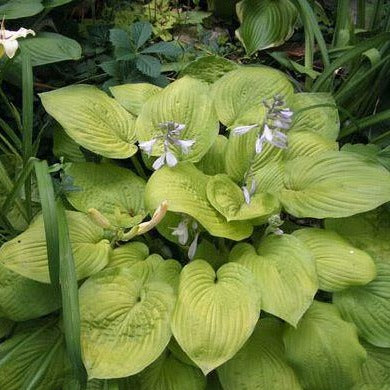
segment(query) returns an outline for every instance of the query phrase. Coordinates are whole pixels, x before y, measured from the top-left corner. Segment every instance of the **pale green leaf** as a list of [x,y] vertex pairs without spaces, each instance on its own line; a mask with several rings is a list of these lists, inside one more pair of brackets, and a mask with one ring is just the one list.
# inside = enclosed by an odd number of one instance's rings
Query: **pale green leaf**
[[90,379],[95,378],[118,378],[136,374],[152,363],[163,351],[167,345],[171,336],[170,321],[175,302],[175,296],[173,288],[164,279],[151,277],[152,272],[136,268],[138,263],[131,268],[123,267],[117,267],[103,271],[87,280],[80,289],[81,339],[84,363]]
[[[218,135],[219,125],[210,95],[210,89],[207,84],[198,80],[189,77],[185,77],[172,83],[159,93],[149,98],[143,106],[136,122],[137,136],[140,141],[146,141],[162,135],[162,131],[159,125],[166,122],[171,121],[185,125],[185,129],[180,134],[180,140],[194,140],[195,142],[186,155],[177,147],[174,148],[174,152],[180,160],[187,160],[193,162],[199,161],[205,154],[215,141]],[[158,156],[164,152],[163,142],[160,138],[153,147],[151,155]]]
[[249,270],[238,264],[230,263],[223,265],[216,273],[208,263],[202,260],[194,260],[183,268],[180,279],[178,299],[176,305],[172,321],[172,331],[180,346],[187,354],[202,370],[206,374],[222,364],[235,355],[252,333],[258,319],[260,310],[259,299],[254,279]]
[[[44,283],[50,283],[45,234],[42,215],[39,215],[29,227],[27,230],[3,245],[0,250],[0,262],[9,269],[25,277]],[[109,241],[104,238],[104,230],[91,221],[88,216],[82,213],[71,211],[67,211],[66,213],[76,270],[78,279],[82,279],[92,274],[97,272],[106,266],[108,262],[111,249]]]
[[168,209],[174,212],[187,214],[195,219],[214,236],[229,238],[235,240],[240,240],[250,236],[253,229],[251,224],[239,221],[227,222],[225,218],[215,209],[211,205],[207,198],[206,189],[209,177],[198,170],[191,164],[187,163],[182,163],[173,168],[164,167],[155,172],[150,178],[146,186],[145,193],[145,202],[147,209],[152,210],[156,209],[161,202],[165,200],[168,202]]
[[1,2],[0,8],[0,12],[1,18],[10,19],[15,19],[32,16],[37,14],[43,10],[42,0],[8,0],[10,1]]
[[301,387],[291,367],[287,364],[282,337],[283,331],[283,324],[274,318],[265,318],[260,320],[251,336],[244,346],[233,358],[218,368],[218,374],[224,390],[250,390],[254,389],[291,390],[301,390]]
[[214,143],[211,147],[203,157],[196,165],[196,167],[206,174],[209,175],[213,175],[225,172],[225,156],[228,139],[222,135],[218,135]]
[[42,103],[47,112],[58,121],[70,137],[74,139],[77,143],[93,152],[109,158],[116,158],[121,159],[130,157],[138,150],[134,144],[135,140],[135,129],[133,117],[117,102],[95,87],[90,85],[74,85],[49,92],[40,94]]
[[152,96],[158,94],[161,90],[161,88],[152,84],[144,83],[136,83],[134,84],[125,84],[111,87],[110,90],[116,100],[128,111],[133,115],[138,116],[144,103]]
[[265,238],[261,243],[257,252],[250,244],[242,243],[235,246],[229,256],[229,260],[236,262],[248,268],[256,278],[257,285],[261,295],[261,305],[263,310],[281,318],[295,326],[312,302],[318,288],[318,284],[314,260],[308,248],[293,236],[285,234],[281,236],[272,235]]
[[55,126],[53,130],[54,131],[53,136],[53,154],[58,158],[63,157],[66,162],[85,162],[85,157],[81,151],[79,145],[71,138],[67,134],[60,126]]
[[320,289],[331,292],[339,291],[349,287],[363,285],[368,283],[376,276],[376,268],[372,258],[369,254],[353,246],[339,235],[335,232],[314,228],[306,228],[295,231],[293,235],[303,242],[310,250],[314,256],[319,282]]
[[315,301],[299,323],[296,329],[289,327],[284,334],[284,340],[287,358],[294,369],[304,389],[327,390],[350,390],[359,377],[359,371],[366,358],[366,352],[359,342],[356,329],[352,324],[343,320],[334,305]]
[[250,55],[259,50],[263,50],[272,47],[279,46],[289,39],[293,33],[297,17],[297,11],[294,5],[288,0],[243,0],[237,4],[237,13],[241,26],[236,32],[236,36],[243,44],[248,54]]
[[217,249],[213,243],[203,238],[198,245],[193,259],[202,259],[207,261],[216,271],[224,264],[228,261],[227,256],[222,253]]
[[327,218],[331,217],[336,218],[343,217],[370,210],[390,200],[390,173],[383,167],[353,153],[343,152],[328,152],[312,157],[301,157],[287,162],[285,166],[285,188],[279,193],[279,198],[287,212],[297,217]]
[[115,226],[124,227],[131,227],[141,222],[146,214],[144,203],[144,199],[145,181],[130,170],[111,164],[98,164],[85,162],[87,163],[72,163],[66,167],[65,173],[72,178],[72,185],[78,189],[66,193],[67,199],[74,208],[80,211],[87,212],[92,208],[97,210]]
[[144,244],[140,242],[131,242],[120,246],[114,249],[111,253],[109,261],[107,268],[111,267],[124,266],[128,266],[130,267],[136,263],[144,260],[148,257],[149,253],[149,248]]

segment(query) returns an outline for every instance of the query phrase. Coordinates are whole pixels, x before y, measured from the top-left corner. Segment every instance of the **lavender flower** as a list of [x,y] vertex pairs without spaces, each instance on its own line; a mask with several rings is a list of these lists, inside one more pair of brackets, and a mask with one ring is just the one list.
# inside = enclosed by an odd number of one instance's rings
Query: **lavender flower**
[[198,229],[198,225],[196,221],[190,222],[190,218],[185,216],[176,228],[173,228],[173,232],[171,234],[178,237],[178,240],[181,245],[186,245],[188,241],[189,237],[190,228],[194,234],[194,238],[189,246],[188,251],[188,256],[191,261],[193,259],[197,249],[199,234]]

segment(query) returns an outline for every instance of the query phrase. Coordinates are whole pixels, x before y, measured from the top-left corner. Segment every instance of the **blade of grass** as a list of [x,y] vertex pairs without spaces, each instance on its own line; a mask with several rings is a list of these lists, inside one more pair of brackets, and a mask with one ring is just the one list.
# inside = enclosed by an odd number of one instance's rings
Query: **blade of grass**
[[12,116],[15,122],[20,133],[22,133],[22,124],[20,115],[15,106],[9,102],[9,101],[2,89],[0,87],[0,97],[3,101],[8,110]]
[[15,133],[13,129],[1,118],[0,119],[0,126],[5,133],[18,149],[21,149],[22,145],[22,144],[19,138]]

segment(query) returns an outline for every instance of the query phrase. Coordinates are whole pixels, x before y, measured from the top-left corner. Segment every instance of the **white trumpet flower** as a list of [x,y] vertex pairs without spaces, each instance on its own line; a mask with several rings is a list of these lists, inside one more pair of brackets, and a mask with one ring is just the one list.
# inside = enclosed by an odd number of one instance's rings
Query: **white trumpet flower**
[[34,31],[29,29],[21,28],[17,31],[13,31],[5,30],[3,23],[0,30],[0,58],[3,51],[9,58],[13,58],[19,46],[17,39],[22,38],[26,38],[27,34],[35,35]]

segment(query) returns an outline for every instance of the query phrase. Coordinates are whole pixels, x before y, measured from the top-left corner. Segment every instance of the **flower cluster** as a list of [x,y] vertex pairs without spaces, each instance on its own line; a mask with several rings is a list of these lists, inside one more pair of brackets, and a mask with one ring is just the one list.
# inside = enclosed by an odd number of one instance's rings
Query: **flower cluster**
[[185,128],[185,124],[175,123],[177,122],[169,121],[168,122],[160,123],[158,127],[162,130],[163,134],[148,141],[140,142],[139,147],[149,155],[151,155],[153,148],[157,141],[162,140],[164,151],[162,155],[156,159],[153,165],[153,169],[157,170],[166,164],[170,167],[174,166],[179,162],[172,149],[172,147],[179,147],[183,154],[187,154],[195,142],[195,140],[188,140],[180,139],[181,133]]
[[3,51],[9,58],[13,58],[19,46],[17,39],[20,38],[25,38],[28,34],[35,35],[34,31],[29,29],[21,28],[17,31],[10,31],[5,29],[4,24],[4,19],[0,28],[0,58]]
[[189,239],[189,228],[191,228],[194,233],[194,238],[189,247],[188,252],[188,256],[191,261],[193,259],[197,249],[199,234],[198,229],[198,225],[196,221],[191,221],[189,217],[185,217],[179,224],[176,228],[173,228],[172,235],[177,236],[178,240],[181,245],[186,245]]

